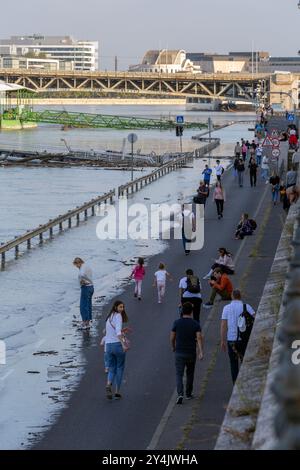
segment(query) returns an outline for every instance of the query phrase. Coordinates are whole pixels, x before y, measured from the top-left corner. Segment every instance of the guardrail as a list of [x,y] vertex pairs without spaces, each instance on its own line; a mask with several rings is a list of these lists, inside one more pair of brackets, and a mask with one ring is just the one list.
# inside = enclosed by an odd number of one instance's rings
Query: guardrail
[[163,165],[149,174],[142,177],[134,180],[124,185],[119,186],[118,191],[118,196],[124,197],[124,195],[128,196],[128,195],[138,191],[147,185],[157,180],[161,177],[181,167],[188,162],[193,160],[194,156],[194,152],[187,152],[184,156],[176,159]]
[[53,219],[49,219],[47,223],[40,225],[37,229],[29,230],[24,234],[20,236],[16,236],[15,239],[5,243],[1,243],[0,247],[1,261],[1,269],[5,269],[6,253],[15,248],[15,257],[17,258],[19,254],[19,245],[27,242],[27,249],[30,249],[33,238],[39,237],[39,243],[42,244],[44,240],[44,234],[49,231],[49,239],[53,238],[53,228],[58,226],[61,233],[63,229],[63,223],[67,221],[68,223],[68,228],[72,228],[72,218],[76,217],[77,225],[80,223],[80,214],[84,214],[85,221],[88,216],[88,210],[91,209],[91,216],[95,216],[95,207],[100,205],[101,203],[105,203],[109,200],[112,202],[115,195],[115,190],[112,190],[107,193],[91,200],[83,204],[68,212]]
[[[103,203],[107,203],[108,199],[112,203],[113,199],[116,194],[116,190],[112,190],[107,193],[91,200],[62,215],[60,215],[54,219],[50,219],[47,223],[40,225],[35,229],[29,230],[24,234],[20,236],[16,236],[15,239],[5,243],[1,243],[0,247],[1,261],[1,269],[5,269],[6,257],[6,253],[14,248],[16,259],[19,255],[19,246],[24,243],[27,243],[27,249],[31,249],[32,239],[39,236],[39,244],[44,243],[44,234],[49,231],[49,238],[52,239],[54,235],[53,229],[57,226],[62,233],[64,222],[68,222],[67,228],[72,228],[72,218],[76,217],[77,225],[80,223],[80,214],[84,214],[85,221],[88,216],[88,210],[91,209],[91,216],[95,216],[95,207]],[[117,191],[118,197],[131,194],[141,189],[145,186],[157,180],[161,177],[173,171],[183,167],[186,163],[191,162],[196,155],[196,152],[188,152],[179,157],[161,166],[156,170],[142,177],[136,179],[124,185],[119,186]]]

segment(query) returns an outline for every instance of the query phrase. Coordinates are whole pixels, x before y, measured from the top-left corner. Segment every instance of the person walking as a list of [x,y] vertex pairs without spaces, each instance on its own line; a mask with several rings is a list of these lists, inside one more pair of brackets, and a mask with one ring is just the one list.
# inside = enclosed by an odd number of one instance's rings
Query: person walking
[[247,156],[247,151],[248,149],[245,141],[243,141],[242,148],[241,147],[242,153],[242,158],[245,163]]
[[197,355],[197,348],[199,361],[203,359],[203,336],[202,336],[200,324],[192,318],[193,306],[190,302],[185,302],[182,307],[182,314],[181,318],[175,321],[171,332],[170,339],[172,349],[175,354],[176,381],[177,387],[177,398],[176,403],[179,405],[183,403],[184,395],[183,377],[186,369],[186,382],[185,391],[186,399],[189,400],[193,398],[193,390],[194,374]]
[[257,165],[259,166],[261,165],[261,161],[263,152],[262,146],[260,145],[255,148],[256,160]]
[[193,319],[198,322],[200,322],[200,313],[202,300],[201,291],[201,284],[199,279],[194,273],[192,269],[186,269],[186,276],[180,279],[179,286],[180,307],[182,307],[184,303],[189,302],[193,305]]
[[185,252],[185,256],[190,254],[189,245],[192,241],[193,232],[197,231],[196,230],[196,222],[195,215],[192,210],[186,209],[185,208],[184,203],[182,206],[181,218],[182,236],[183,247]]
[[216,166],[214,168],[216,173],[216,177],[218,181],[221,181],[221,178],[224,172],[224,168],[223,167],[220,163],[220,160],[216,160]]
[[230,300],[233,289],[233,287],[228,275],[223,272],[222,268],[216,268],[213,273],[213,279],[208,282],[212,288],[212,289],[209,301],[204,304],[204,308],[210,308],[213,306],[216,295],[219,294],[222,300]]
[[238,182],[240,187],[243,187],[243,180],[245,168],[244,162],[242,158],[240,158],[237,166],[238,178]]
[[199,187],[197,191],[197,196],[194,197],[193,202],[197,204],[202,204],[205,206],[209,193],[209,191],[208,187],[204,181],[200,181],[200,183]]
[[241,292],[235,289],[232,293],[232,302],[223,308],[221,324],[221,348],[225,353],[227,349],[230,362],[231,373],[233,384],[235,383],[238,375],[240,364],[242,361],[248,344],[239,337],[239,320],[242,314],[246,312],[254,318],[255,312],[249,304],[244,304],[241,298]]
[[157,287],[158,299],[158,303],[161,304],[163,299],[165,295],[166,285],[166,281],[167,277],[171,280],[172,280],[172,276],[166,271],[166,268],[164,263],[160,263],[158,269],[159,270],[154,273],[155,278],[154,282],[153,287]]
[[235,157],[233,165],[233,169],[234,179],[236,180],[238,177],[238,168],[237,170],[239,163],[239,157]]
[[275,206],[279,200],[280,184],[280,179],[278,175],[277,175],[275,171],[273,171],[272,175],[269,180],[270,186],[271,184],[272,197],[272,201],[274,205]]
[[234,264],[231,253],[226,250],[226,248],[222,247],[218,250],[219,254],[218,258],[214,260],[214,264],[212,265],[210,271],[202,278],[205,280],[210,279],[213,273],[216,268],[221,268],[223,272],[229,275],[233,275],[234,273],[234,268],[235,270]]
[[226,199],[225,194],[225,190],[224,190],[220,181],[217,181],[216,184],[213,195],[214,202],[215,200],[217,210],[218,218],[219,219],[223,218],[224,203]]
[[267,156],[264,156],[262,160],[261,167],[261,178],[264,179],[266,184],[268,184],[269,174],[269,161]]
[[203,177],[205,185],[206,184],[209,188],[210,182],[210,181],[212,173],[212,169],[206,163],[205,168],[202,172]]
[[296,172],[294,167],[288,171],[286,175],[286,188],[293,187],[291,186],[296,186],[297,182],[297,172]]
[[251,157],[248,165],[250,176],[250,183],[251,187],[256,186],[257,178],[257,170],[258,166],[254,157]]
[[140,257],[138,260],[137,264],[132,271],[130,278],[134,278],[135,284],[134,297],[138,297],[138,300],[141,300],[142,286],[142,282],[144,278],[145,274],[144,261],[144,259]]
[[113,397],[112,387],[115,386],[114,399],[120,399],[121,397],[120,391],[125,365],[125,361],[127,349],[127,343],[124,336],[123,329],[123,324],[129,321],[125,310],[125,306],[123,302],[117,299],[106,319],[105,336],[105,345],[107,357],[108,369],[108,373],[106,389],[106,396],[110,401]]
[[237,142],[234,149],[235,156],[238,158],[240,158],[242,150],[241,146],[239,142]]
[[91,325],[92,317],[92,299],[94,292],[93,280],[92,277],[93,277],[91,268],[84,262],[82,258],[76,257],[73,261],[74,266],[79,269],[79,273],[78,278],[81,290],[80,301],[80,312],[82,320],[82,329],[89,329]]

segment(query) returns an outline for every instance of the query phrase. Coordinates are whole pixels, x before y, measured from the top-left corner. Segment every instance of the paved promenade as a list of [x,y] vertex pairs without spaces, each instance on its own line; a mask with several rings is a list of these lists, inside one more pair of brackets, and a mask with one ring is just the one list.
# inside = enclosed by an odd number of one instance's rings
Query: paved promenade
[[[109,402],[105,396],[105,375],[103,369],[103,351],[99,346],[99,341],[87,342],[85,351],[86,371],[77,389],[73,394],[68,405],[56,422],[37,445],[35,449],[177,449],[213,449],[232,389],[228,357],[219,348],[220,316],[224,303],[218,302],[212,310],[201,309],[201,322],[205,336],[205,359],[196,365],[195,399],[180,406],[175,405],[175,372],[173,355],[169,343],[169,335],[173,322],[178,316],[178,282],[187,268],[191,268],[201,277],[207,273],[219,247],[224,245],[236,258],[236,273],[232,278],[235,287],[241,287],[245,294],[244,299],[256,309],[272,262],[286,215],[280,206],[272,207],[270,187],[258,179],[258,187],[250,188],[248,172],[245,176],[245,187],[240,189],[230,169],[223,178],[227,196],[223,219],[218,221],[214,202],[210,199],[206,208],[204,249],[199,252],[192,252],[189,257],[184,256],[181,241],[171,241],[167,250],[149,261],[143,288],[143,301],[139,302],[133,298],[133,286],[128,286],[121,298],[125,303],[133,330],[132,347],[127,356],[122,392],[123,400]],[[174,278],[174,282],[168,284],[165,303],[158,306],[152,276],[161,260],[166,262],[168,270]],[[259,224],[255,234],[241,242],[234,239],[234,232],[242,212],[248,212]],[[206,281],[202,281],[204,302],[208,297],[209,287]],[[100,337],[104,322],[104,318],[100,326]],[[108,310],[106,305],[103,317]]]

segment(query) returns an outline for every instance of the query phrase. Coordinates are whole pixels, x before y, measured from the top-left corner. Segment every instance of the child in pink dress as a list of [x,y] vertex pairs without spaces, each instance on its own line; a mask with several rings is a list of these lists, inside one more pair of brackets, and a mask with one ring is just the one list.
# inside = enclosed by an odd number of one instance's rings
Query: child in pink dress
[[142,284],[143,279],[145,275],[144,260],[143,258],[138,258],[138,261],[132,272],[130,277],[134,279],[135,283],[135,286],[134,297],[138,297],[138,300],[141,300]]

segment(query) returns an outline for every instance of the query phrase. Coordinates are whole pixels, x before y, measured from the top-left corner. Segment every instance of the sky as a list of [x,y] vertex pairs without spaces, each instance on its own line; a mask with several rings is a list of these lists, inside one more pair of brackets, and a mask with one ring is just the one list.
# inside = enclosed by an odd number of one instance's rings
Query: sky
[[127,69],[129,64],[138,64],[147,50],[164,48],[173,49],[183,49],[189,52],[204,52],[226,53],[230,51],[250,51],[254,43],[254,49],[268,51],[274,56],[296,55],[300,47],[300,11],[297,0],[115,0],[16,0],[10,2],[0,0],[1,27],[0,37],[5,38],[11,35],[21,35],[37,33],[48,35],[71,35],[78,39],[99,40],[100,69],[114,70],[114,57],[118,56],[119,69]]

